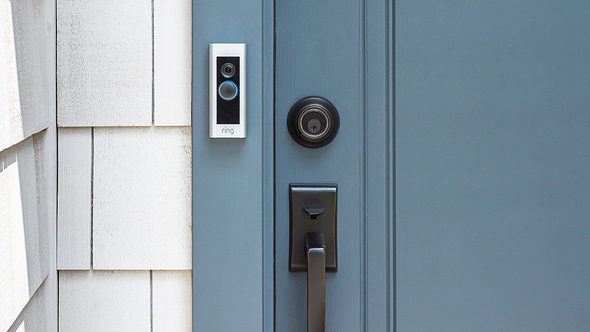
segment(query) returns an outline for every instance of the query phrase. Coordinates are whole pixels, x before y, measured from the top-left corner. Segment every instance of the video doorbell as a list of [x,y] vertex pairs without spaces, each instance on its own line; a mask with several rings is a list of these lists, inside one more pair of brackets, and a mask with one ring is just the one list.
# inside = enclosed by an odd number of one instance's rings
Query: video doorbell
[[209,108],[210,116],[210,138],[246,138],[246,44],[242,43],[210,44],[209,50],[210,86]]

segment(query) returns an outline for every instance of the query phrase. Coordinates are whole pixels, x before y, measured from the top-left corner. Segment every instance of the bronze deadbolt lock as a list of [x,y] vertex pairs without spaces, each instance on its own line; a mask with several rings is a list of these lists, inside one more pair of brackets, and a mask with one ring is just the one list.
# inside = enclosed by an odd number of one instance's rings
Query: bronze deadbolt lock
[[335,107],[331,102],[324,98],[316,96],[311,96],[300,99],[292,106],[288,114],[287,121],[287,127],[292,138],[299,144],[308,148],[320,148],[330,143],[335,137],[338,132],[340,121],[338,112]]

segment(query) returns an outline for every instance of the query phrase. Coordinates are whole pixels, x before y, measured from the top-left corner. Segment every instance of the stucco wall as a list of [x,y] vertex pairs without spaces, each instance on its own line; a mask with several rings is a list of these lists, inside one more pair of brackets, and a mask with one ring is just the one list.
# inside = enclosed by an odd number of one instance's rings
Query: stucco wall
[[58,167],[58,235],[57,264],[59,271],[59,331],[191,331],[191,235],[191,25],[192,2],[188,0],[109,0],[93,1],[57,0],[57,83]]

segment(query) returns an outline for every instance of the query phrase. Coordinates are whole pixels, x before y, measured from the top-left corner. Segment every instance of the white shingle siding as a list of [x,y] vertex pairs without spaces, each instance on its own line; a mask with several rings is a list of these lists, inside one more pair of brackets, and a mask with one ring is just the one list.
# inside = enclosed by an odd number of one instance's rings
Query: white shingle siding
[[191,240],[191,142],[190,127],[152,127],[148,128],[95,128],[94,137],[93,237],[93,269],[142,270],[191,270]]
[[192,309],[191,304],[192,299],[191,286],[192,280],[190,271],[94,271],[60,271],[59,290],[59,303],[60,307],[59,318],[60,332],[97,331],[150,331],[150,314],[154,332],[190,332],[192,328],[191,313]]
[[192,5],[190,1],[182,0],[154,0],[154,120],[156,126],[191,126],[191,77],[192,47]]
[[120,331],[150,332],[150,271],[60,271],[59,276],[59,332],[76,332],[83,331],[87,332]]
[[166,332],[171,331],[184,332],[188,332],[192,331],[192,275],[191,271],[153,271],[152,279],[153,281],[152,289],[153,299],[153,332]]
[[[61,331],[148,330],[190,331],[192,310],[191,243],[191,86],[192,2],[188,0],[129,0],[75,1],[0,0],[0,300],[0,331],[58,331],[58,306]],[[61,271],[58,304],[58,267]]]
[[58,135],[58,170],[59,174],[58,183],[58,215],[57,220],[59,233],[57,243],[58,247],[57,265],[58,269],[83,270],[90,270],[91,250],[91,220],[92,144],[92,128],[58,128]]
[[57,0],[57,25],[58,29],[57,48],[57,70],[58,126],[150,126],[152,122],[152,20],[151,1],[139,0],[109,0],[95,1]]
[[33,136],[24,141],[0,153],[0,287],[0,331],[6,331],[13,323],[19,314],[46,278],[52,266],[47,228],[44,224],[46,215],[44,210],[38,208],[38,201],[46,199],[38,181],[45,174],[37,174],[39,161],[36,157]]
[[52,94],[52,87],[55,80],[53,71],[54,47],[50,36],[55,34],[53,12],[41,1],[18,1],[0,0],[0,151],[9,147],[46,128],[54,117],[54,104],[55,98]]
[[55,1],[18,0],[0,0],[0,331],[26,331],[57,331],[57,275],[55,263],[56,205],[56,150],[55,107],[56,103],[55,44]]

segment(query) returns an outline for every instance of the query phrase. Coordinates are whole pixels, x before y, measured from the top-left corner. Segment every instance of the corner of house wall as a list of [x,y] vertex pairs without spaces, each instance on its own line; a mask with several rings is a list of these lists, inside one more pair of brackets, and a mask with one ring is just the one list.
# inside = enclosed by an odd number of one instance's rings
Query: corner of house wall
[[11,1],[1,0],[0,5],[0,35],[3,41],[0,45],[0,94],[0,230],[0,282],[3,286],[0,290],[0,331],[57,331],[57,274],[55,257],[56,249],[56,191],[57,161],[55,85],[56,71],[55,54],[56,40],[55,1]]

